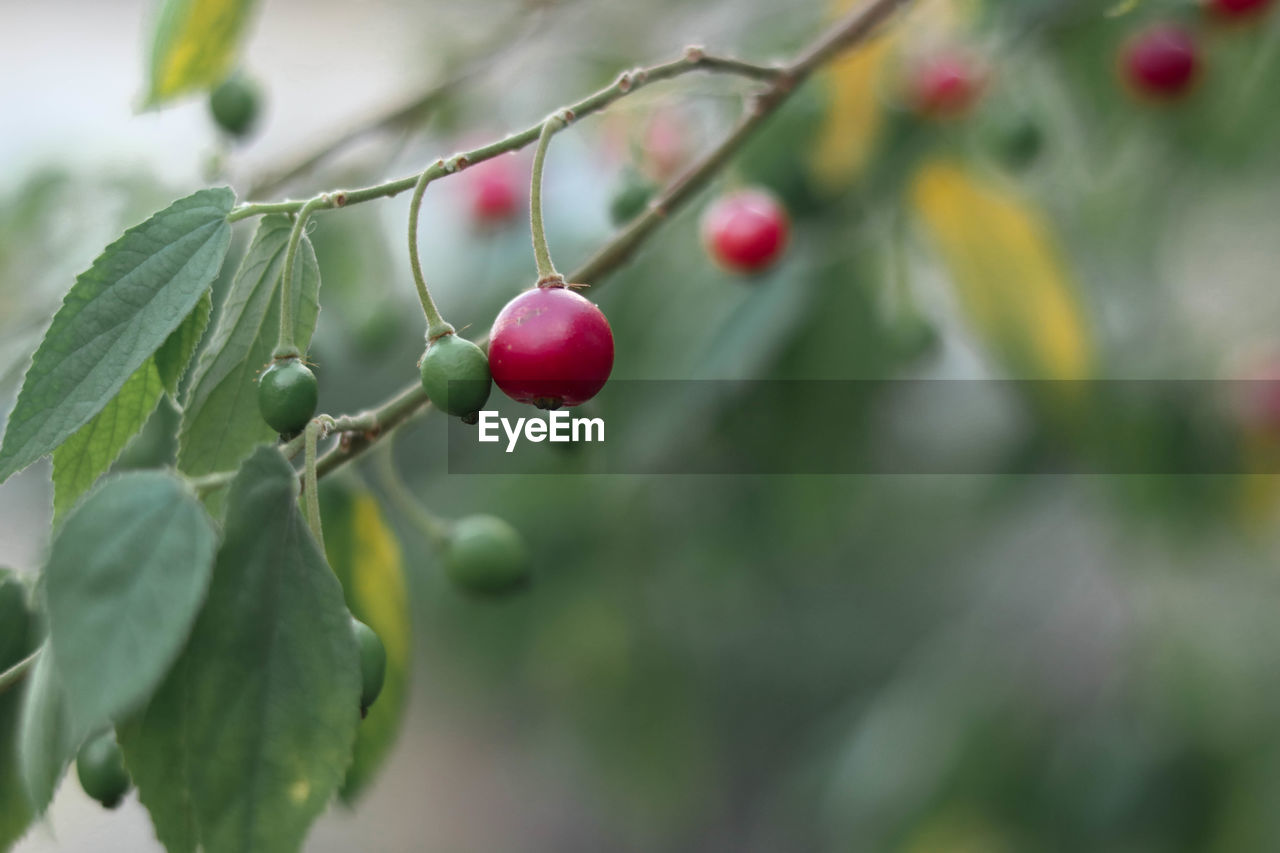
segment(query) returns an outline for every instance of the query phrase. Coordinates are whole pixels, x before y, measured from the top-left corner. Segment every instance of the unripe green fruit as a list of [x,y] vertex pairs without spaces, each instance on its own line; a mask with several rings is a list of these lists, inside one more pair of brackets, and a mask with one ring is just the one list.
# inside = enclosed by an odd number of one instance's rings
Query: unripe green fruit
[[635,171],[629,171],[623,177],[610,202],[610,219],[615,226],[621,226],[631,221],[643,211],[655,193],[657,188],[654,183]]
[[80,750],[76,759],[77,776],[85,793],[102,804],[105,808],[112,809],[118,806],[131,787],[131,780],[124,766],[122,755],[113,732],[106,731],[86,743]]
[[275,360],[264,372],[259,379],[258,400],[260,413],[267,424],[283,435],[292,435],[301,431],[315,414],[318,402],[318,386],[314,374],[296,357]]
[[522,537],[512,526],[502,519],[488,515],[477,515],[464,518],[455,523],[445,554],[445,573],[455,585],[466,592],[482,596],[497,596],[527,584],[529,577],[528,556]]
[[483,407],[489,396],[491,388],[491,378],[488,359],[483,350],[472,342],[453,333],[449,333],[436,338],[428,344],[419,366],[422,386],[433,405],[449,414],[461,417],[473,415]]
[[225,131],[237,137],[243,137],[251,131],[258,117],[260,98],[257,87],[245,78],[237,75],[229,78],[211,92],[209,104],[212,115],[217,124]]
[[384,645],[376,633],[368,625],[353,617],[351,621],[358,648],[362,681],[360,708],[362,717],[377,699],[384,685],[386,668],[386,654]]
[[990,133],[992,148],[1002,164],[1011,170],[1021,170],[1030,166],[1040,156],[1045,144],[1044,132],[1039,123],[1025,114],[1015,113],[1004,118],[994,126]]

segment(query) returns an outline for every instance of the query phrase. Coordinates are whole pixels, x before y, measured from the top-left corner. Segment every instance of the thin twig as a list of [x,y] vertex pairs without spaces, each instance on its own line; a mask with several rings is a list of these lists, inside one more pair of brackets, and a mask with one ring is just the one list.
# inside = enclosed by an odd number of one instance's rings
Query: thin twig
[[43,645],[25,658],[19,661],[12,666],[0,673],[0,695],[11,687],[21,681],[39,658],[43,650]]

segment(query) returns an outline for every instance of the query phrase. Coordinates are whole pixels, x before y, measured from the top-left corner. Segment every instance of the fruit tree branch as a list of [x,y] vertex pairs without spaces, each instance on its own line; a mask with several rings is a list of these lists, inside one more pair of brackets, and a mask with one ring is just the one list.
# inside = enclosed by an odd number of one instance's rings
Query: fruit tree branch
[[[649,209],[568,277],[571,282],[600,286],[600,280],[624,264],[655,229],[715,176],[764,122],[787,100],[793,91],[818,69],[838,55],[864,42],[880,25],[912,0],[871,0],[826,31],[790,63],[778,69],[749,65],[771,84],[755,96],[751,106],[728,136],[714,149],[702,157],[650,204]],[[419,382],[414,382],[378,408],[354,416],[336,419],[341,440],[317,460],[317,476],[323,476],[357,457],[379,440],[430,404]],[[597,109],[617,99],[616,84],[573,107],[575,111],[585,104]],[[684,59],[655,69],[668,69],[667,76],[691,62],[696,66],[709,60],[695,48],[688,50]],[[525,138],[532,142],[541,131],[542,123],[508,140]],[[297,454],[297,439],[283,446],[287,454]]]

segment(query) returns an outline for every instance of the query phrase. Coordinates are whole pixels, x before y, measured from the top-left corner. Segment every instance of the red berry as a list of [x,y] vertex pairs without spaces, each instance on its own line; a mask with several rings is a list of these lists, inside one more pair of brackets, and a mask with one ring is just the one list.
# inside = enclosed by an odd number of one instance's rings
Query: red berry
[[1205,5],[1213,12],[1225,18],[1243,18],[1261,14],[1271,5],[1272,0],[1205,0]]
[[961,53],[938,53],[917,64],[911,71],[908,80],[908,97],[913,110],[922,117],[936,120],[955,119],[967,114],[981,95],[984,84],[984,73],[976,62]]
[[1158,98],[1172,99],[1186,94],[1195,82],[1200,66],[1199,48],[1192,34],[1176,24],[1164,23],[1154,25],[1138,33],[1125,46],[1122,56],[1122,68],[1129,82],[1139,93]]
[[463,174],[468,179],[472,214],[476,222],[483,225],[494,225],[509,221],[523,210],[525,199],[523,190],[524,178],[511,156],[499,156],[468,167]]
[[788,242],[790,228],[789,217],[777,199],[764,189],[752,188],[730,193],[716,200],[706,211],[702,220],[702,234],[704,242],[716,260],[729,270],[746,273],[760,272],[774,263],[782,253]]
[[695,146],[689,132],[688,122],[674,109],[663,109],[654,113],[645,129],[643,142],[644,156],[648,170],[658,182],[663,183],[673,177],[686,165],[693,155]]
[[493,380],[504,393],[514,400],[547,409],[578,405],[594,397],[605,384],[611,372],[614,356],[613,336],[608,321],[597,306],[564,285],[537,287],[517,295],[497,315],[490,334],[489,363]]

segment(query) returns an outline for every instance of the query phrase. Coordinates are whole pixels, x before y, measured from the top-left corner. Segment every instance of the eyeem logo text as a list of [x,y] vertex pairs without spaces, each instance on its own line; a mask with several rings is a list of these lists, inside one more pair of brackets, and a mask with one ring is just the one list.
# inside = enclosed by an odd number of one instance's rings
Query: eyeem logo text
[[503,432],[507,440],[506,453],[512,453],[521,437],[536,444],[545,441],[556,442],[604,442],[605,425],[602,418],[573,418],[568,412],[560,410],[550,412],[546,419],[534,417],[517,419],[513,422],[494,411],[484,410],[479,413],[478,423],[478,438],[479,442],[494,443],[501,441]]

